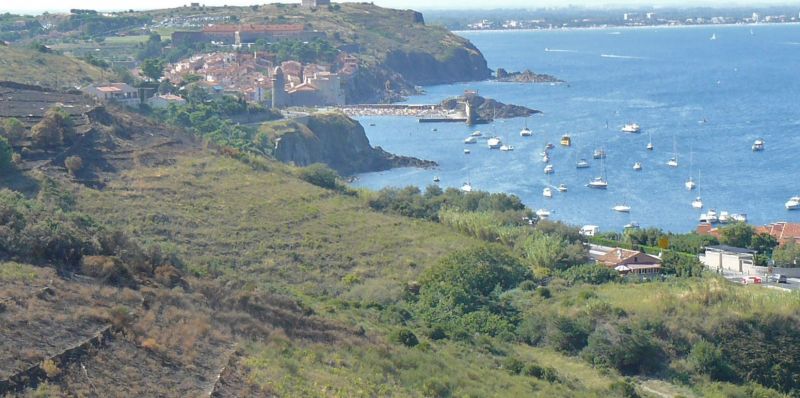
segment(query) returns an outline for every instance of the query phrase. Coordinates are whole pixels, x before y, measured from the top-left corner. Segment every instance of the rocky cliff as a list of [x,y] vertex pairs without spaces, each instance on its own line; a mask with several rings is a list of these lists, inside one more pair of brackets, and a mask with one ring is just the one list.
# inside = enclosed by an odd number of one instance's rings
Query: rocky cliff
[[379,171],[397,167],[434,167],[437,163],[409,157],[393,155],[380,148],[371,146],[363,128],[358,122],[340,113],[321,113],[302,118],[265,123],[260,130],[267,132],[275,144],[274,155],[280,161],[301,166],[305,166],[315,163],[324,163],[342,175],[350,175],[363,172]]

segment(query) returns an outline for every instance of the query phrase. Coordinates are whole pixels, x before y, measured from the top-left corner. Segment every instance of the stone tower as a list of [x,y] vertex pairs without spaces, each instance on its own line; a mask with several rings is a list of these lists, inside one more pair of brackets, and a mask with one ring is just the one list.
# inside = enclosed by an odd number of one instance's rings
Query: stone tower
[[272,85],[272,108],[277,109],[284,107],[286,104],[285,79],[283,72],[280,66],[277,66],[274,71],[271,79]]
[[324,6],[331,5],[331,1],[329,0],[302,0],[301,3],[303,7],[313,8],[321,6]]

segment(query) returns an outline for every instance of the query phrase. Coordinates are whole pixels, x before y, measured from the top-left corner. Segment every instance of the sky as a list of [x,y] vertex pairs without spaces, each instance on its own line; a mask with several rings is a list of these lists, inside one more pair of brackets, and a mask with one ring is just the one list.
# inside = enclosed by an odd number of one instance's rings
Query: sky
[[[541,1],[519,0],[495,0],[488,2],[484,0],[441,0],[433,2],[429,0],[378,0],[373,2],[381,6],[395,8],[411,8],[420,10],[443,9],[528,8],[580,6],[600,8],[632,6],[678,6],[689,5],[696,6],[701,5],[729,7],[739,5],[753,6],[785,4],[799,4],[800,0],[743,0],[739,1],[711,0],[589,0],[545,0]],[[55,12],[66,11],[72,8],[94,9],[103,11],[135,9],[148,9],[176,7],[188,4],[191,0],[138,0],[134,2],[127,0],[30,0],[24,1],[2,0],[0,6],[0,12],[13,12],[36,13],[47,11]],[[263,3],[263,0],[201,0],[200,4],[213,5],[246,5]],[[298,2],[300,1],[284,0],[283,3]]]

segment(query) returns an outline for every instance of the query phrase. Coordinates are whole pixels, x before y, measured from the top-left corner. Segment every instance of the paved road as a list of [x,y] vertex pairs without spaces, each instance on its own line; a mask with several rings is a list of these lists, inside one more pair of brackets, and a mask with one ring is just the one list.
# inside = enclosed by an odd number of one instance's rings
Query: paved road
[[[767,278],[762,275],[756,275],[762,279],[762,286],[765,287],[782,289],[791,290],[800,290],[800,279],[794,278],[788,278],[786,283],[781,283],[767,282]],[[734,283],[742,283],[742,278],[749,275],[744,275],[739,273],[726,271],[722,274],[726,279]]]

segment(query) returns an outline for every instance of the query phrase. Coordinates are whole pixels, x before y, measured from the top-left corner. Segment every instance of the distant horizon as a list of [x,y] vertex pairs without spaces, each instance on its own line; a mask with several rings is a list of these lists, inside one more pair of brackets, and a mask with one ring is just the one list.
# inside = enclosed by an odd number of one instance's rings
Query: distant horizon
[[[485,7],[485,2],[480,0],[444,1],[432,7],[428,1],[418,0],[403,1],[395,0],[373,1],[377,6],[400,9],[414,9],[420,11],[442,11],[446,10],[491,11],[520,9],[533,10],[546,8],[551,10],[564,9],[608,10],[631,8],[704,8],[721,9],[800,6],[800,1],[784,1],[758,0],[754,2],[742,2],[732,3],[719,0],[707,0],[699,3],[683,0],[661,0],[657,2],[651,2],[638,0],[616,1],[603,4],[588,0],[556,0],[540,3],[533,6],[528,1],[518,0],[502,0],[495,2],[496,6],[489,8]],[[103,12],[114,12],[132,9],[138,11],[155,9],[178,8],[187,5],[192,1],[174,0],[139,0],[136,7],[131,7],[129,2],[118,0],[83,0],[79,2],[66,2],[51,0],[32,0],[24,3],[0,8],[0,13],[8,12],[17,14],[38,15],[45,12],[56,13],[65,13],[72,9],[92,9]],[[256,4],[265,4],[257,1],[239,0],[215,0],[211,1],[199,1],[204,6],[246,6]],[[299,4],[299,0],[266,3]]]

